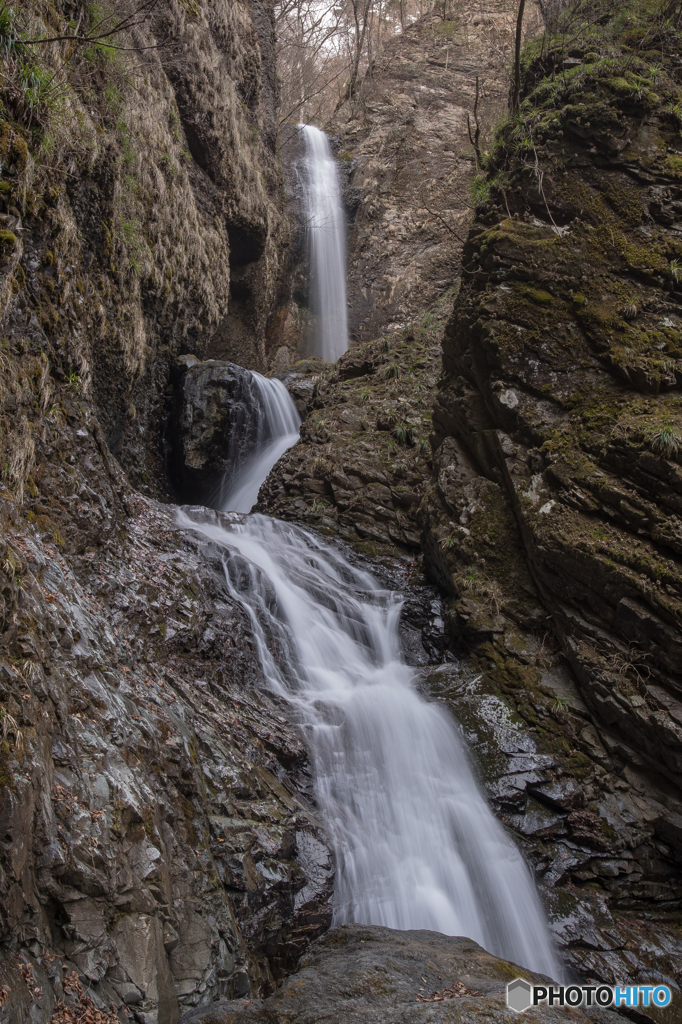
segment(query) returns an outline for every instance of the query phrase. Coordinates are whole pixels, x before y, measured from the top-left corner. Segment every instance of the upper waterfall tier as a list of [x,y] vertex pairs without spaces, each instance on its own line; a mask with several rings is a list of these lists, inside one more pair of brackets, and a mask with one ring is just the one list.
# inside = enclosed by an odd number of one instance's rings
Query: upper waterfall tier
[[346,285],[346,225],[340,190],[337,164],[332,154],[326,133],[311,125],[300,125],[305,142],[305,152],[303,180],[304,204],[310,268],[310,284],[311,306],[316,319],[314,345],[314,354],[334,363],[348,349],[348,335]]

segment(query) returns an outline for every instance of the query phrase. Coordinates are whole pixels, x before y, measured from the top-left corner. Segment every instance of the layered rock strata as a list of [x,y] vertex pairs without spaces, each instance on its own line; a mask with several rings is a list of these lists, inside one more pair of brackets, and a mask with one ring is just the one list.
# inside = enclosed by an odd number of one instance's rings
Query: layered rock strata
[[0,984],[5,1016],[15,1022],[49,1022],[57,1001],[79,1002],[63,980],[77,976],[101,1009],[129,1007],[137,1020],[174,1024],[182,1007],[218,997],[270,990],[312,938],[329,926],[333,867],[328,843],[307,797],[309,780],[305,748],[287,721],[286,708],[259,688],[260,665],[245,615],[228,595],[220,553],[176,526],[175,511],[134,494],[109,452],[97,422],[64,395],[72,426],[57,428],[37,453],[40,464],[31,495],[20,512],[3,497],[2,597],[3,601],[0,813],[2,824]]

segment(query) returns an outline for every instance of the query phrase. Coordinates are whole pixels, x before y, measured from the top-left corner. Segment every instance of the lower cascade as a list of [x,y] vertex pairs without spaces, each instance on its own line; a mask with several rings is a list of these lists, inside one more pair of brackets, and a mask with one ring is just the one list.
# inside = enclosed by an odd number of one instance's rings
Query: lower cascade
[[424,700],[414,688],[414,672],[400,657],[398,635],[401,602],[397,594],[381,589],[371,574],[357,569],[337,550],[300,527],[261,516],[219,516],[199,508],[182,511],[180,524],[204,535],[223,550],[224,571],[231,593],[248,612],[268,687],[288,701],[304,735],[313,760],[316,800],[334,842],[337,864],[334,923],[378,924],[400,929],[428,929],[471,938],[495,954],[558,979],[561,974],[528,866],[488,807],[468,763],[467,754],[454,722],[441,708]]
[[314,354],[330,362],[338,360],[348,347],[348,331],[346,297],[346,265],[345,218],[341,199],[337,165],[325,133],[313,125],[299,125],[305,141],[305,155],[303,181],[304,201],[310,270],[311,309],[316,318],[314,346]]
[[269,379],[256,372],[251,373],[253,388],[246,404],[249,416],[256,418],[255,427],[250,431],[248,447],[244,446],[238,429],[233,430],[233,439],[243,448],[235,449],[231,468],[221,486],[220,506],[224,511],[249,512],[257,500],[259,487],[281,455],[299,439],[300,418],[289,394],[282,382],[276,379]]

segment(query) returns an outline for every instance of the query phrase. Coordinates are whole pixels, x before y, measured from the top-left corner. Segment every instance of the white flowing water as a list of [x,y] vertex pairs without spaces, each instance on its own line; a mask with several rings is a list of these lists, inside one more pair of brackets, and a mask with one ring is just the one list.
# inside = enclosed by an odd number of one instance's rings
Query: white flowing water
[[334,841],[337,863],[334,921],[384,925],[399,929],[429,929],[472,938],[493,953],[556,978],[561,974],[528,866],[490,810],[474,778],[457,727],[445,711],[416,693],[413,672],[399,656],[398,627],[401,603],[395,594],[381,590],[372,576],[355,568],[336,550],[301,528],[261,516],[222,517],[222,524],[203,509],[182,514],[182,524],[200,532],[224,548],[224,568],[230,591],[249,613],[268,687],[288,700],[304,732],[313,762],[317,802]]
[[253,371],[252,376],[253,388],[250,395],[250,413],[255,414],[255,428],[252,424],[247,431],[249,442],[245,445],[240,437],[232,438],[237,443],[241,443],[242,459],[231,458],[232,466],[229,479],[223,482],[220,506],[225,511],[249,512],[257,500],[260,487],[281,455],[299,439],[300,418],[289,394],[282,382],[276,379],[268,379]]
[[305,154],[303,179],[304,201],[310,270],[311,309],[315,317],[314,354],[334,363],[348,349],[348,336],[346,290],[346,223],[341,199],[337,165],[324,132],[312,125],[298,125],[305,139]]

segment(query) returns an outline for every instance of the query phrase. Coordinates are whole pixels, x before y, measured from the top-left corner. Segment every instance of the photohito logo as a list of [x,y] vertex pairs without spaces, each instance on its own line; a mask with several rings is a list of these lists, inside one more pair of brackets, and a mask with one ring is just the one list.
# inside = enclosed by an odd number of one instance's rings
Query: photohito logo
[[519,977],[507,985],[507,1006],[519,1013],[539,1005],[578,1007],[582,1005],[604,1007],[615,1006],[638,1007],[665,1007],[671,1002],[671,990],[667,985],[609,986],[580,985],[560,986],[533,986]]

